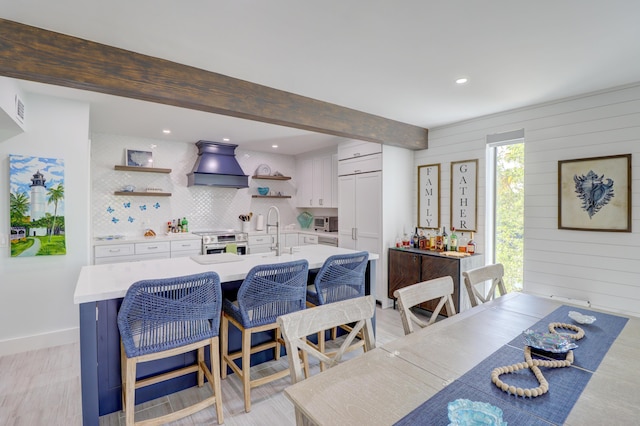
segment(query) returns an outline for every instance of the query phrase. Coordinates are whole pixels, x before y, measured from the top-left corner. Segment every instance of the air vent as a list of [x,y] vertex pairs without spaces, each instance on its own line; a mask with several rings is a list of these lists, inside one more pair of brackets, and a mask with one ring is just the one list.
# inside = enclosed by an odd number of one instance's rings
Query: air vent
[[20,122],[20,123],[24,124],[25,114],[25,108],[24,104],[20,98],[16,95],[15,97],[15,101],[16,117]]

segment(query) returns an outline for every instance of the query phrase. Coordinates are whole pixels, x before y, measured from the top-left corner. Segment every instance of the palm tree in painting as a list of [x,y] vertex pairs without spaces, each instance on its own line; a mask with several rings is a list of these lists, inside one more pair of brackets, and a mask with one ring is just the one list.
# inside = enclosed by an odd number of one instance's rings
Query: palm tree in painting
[[51,240],[51,238],[54,232],[57,213],[58,202],[64,198],[64,188],[62,184],[58,184],[56,188],[49,188],[47,192],[48,196],[48,204],[54,203],[54,213],[51,228],[49,235],[49,243]]
[[29,210],[30,205],[30,201],[28,195],[23,192],[16,194],[10,192],[10,220],[12,225],[22,225],[26,214]]

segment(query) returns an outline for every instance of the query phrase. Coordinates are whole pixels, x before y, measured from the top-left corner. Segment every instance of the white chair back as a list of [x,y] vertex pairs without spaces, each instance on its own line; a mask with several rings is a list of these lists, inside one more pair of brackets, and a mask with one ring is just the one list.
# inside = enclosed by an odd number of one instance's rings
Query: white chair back
[[[371,320],[375,311],[375,299],[370,295],[362,297],[354,298],[327,304],[294,312],[278,317],[277,322],[285,342],[288,356],[291,378],[294,384],[304,379],[300,358],[299,350],[316,358],[331,367],[339,363],[355,338],[363,330],[365,351],[375,348],[375,339]],[[307,341],[307,336],[347,323],[356,323],[338,350],[330,354],[321,353]],[[305,363],[308,358],[304,356]]]
[[[405,335],[411,334],[414,330],[414,323],[422,328],[426,327],[434,323],[444,306],[449,317],[456,314],[455,308],[452,297],[453,291],[453,280],[450,276],[446,276],[418,283],[399,289],[394,292],[394,297],[397,298]],[[436,299],[440,299],[438,304],[426,322],[417,317],[411,309],[417,305],[427,301]]]
[[[476,306],[481,303],[485,303],[496,298],[496,289],[501,296],[507,293],[503,280],[504,268],[502,264],[498,263],[470,270],[463,273],[464,280],[466,288],[470,301],[472,307]],[[486,282],[490,280],[491,284],[488,290],[486,290]]]

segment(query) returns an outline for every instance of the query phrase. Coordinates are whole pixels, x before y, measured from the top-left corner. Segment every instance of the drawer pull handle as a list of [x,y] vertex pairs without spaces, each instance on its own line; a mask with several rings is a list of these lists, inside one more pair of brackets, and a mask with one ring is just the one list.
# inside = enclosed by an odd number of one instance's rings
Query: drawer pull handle
[[109,252],[114,253],[120,252],[120,249],[110,249]]
[[148,247],[146,248],[150,250],[157,249],[159,248],[157,246],[150,246],[152,247]]

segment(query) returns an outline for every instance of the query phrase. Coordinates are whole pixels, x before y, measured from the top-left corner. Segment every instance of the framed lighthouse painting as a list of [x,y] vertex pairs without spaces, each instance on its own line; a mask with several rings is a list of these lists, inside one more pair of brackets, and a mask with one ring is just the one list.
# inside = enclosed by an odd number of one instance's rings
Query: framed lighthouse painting
[[64,162],[60,159],[15,155],[10,155],[10,227],[11,257],[58,255],[66,255],[65,224]]

